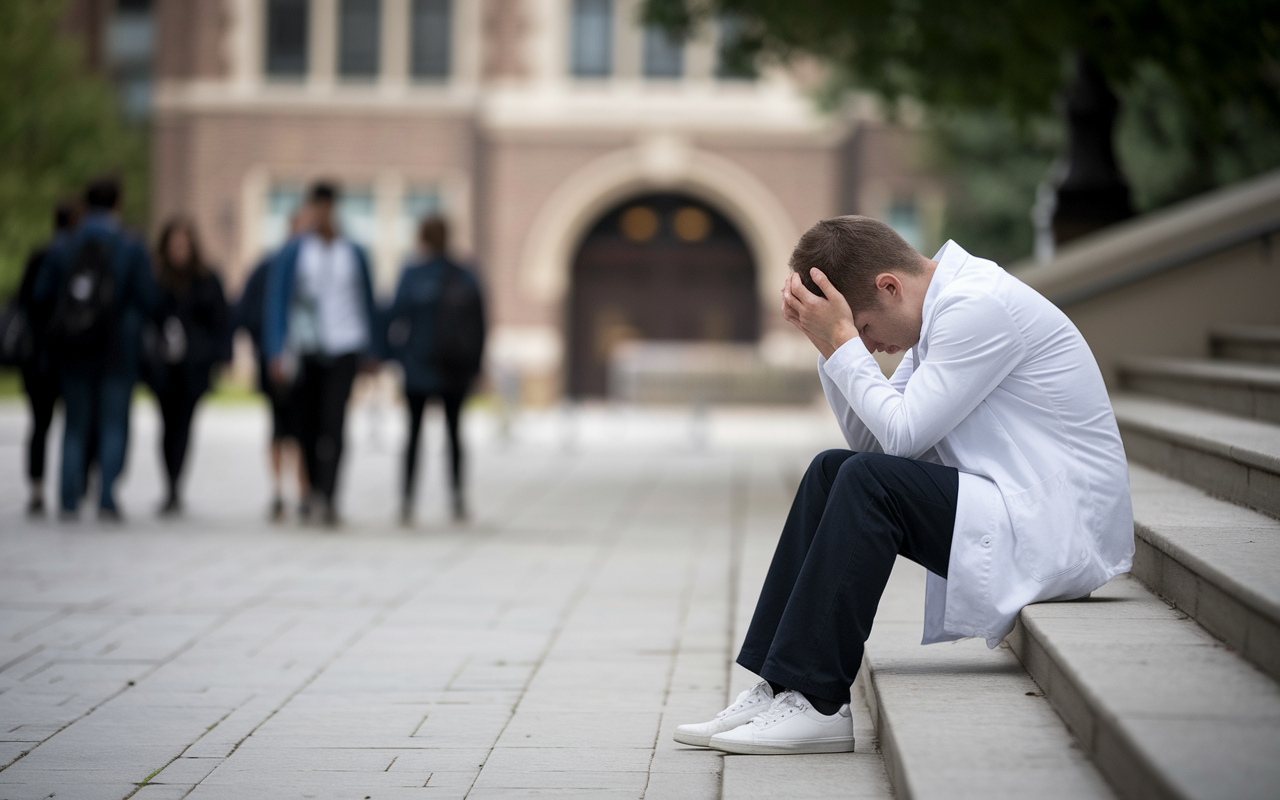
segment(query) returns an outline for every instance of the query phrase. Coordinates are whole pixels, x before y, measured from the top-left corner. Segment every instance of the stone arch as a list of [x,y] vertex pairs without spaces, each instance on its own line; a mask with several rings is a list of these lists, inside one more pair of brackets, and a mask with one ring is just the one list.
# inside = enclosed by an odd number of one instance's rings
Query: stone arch
[[572,259],[586,232],[605,212],[632,195],[668,191],[688,194],[718,208],[743,233],[757,265],[757,288],[762,298],[771,297],[787,275],[787,260],[799,234],[787,210],[756,176],[723,156],[690,147],[684,140],[671,136],[653,136],[633,148],[616,151],[588,163],[564,180],[549,196],[534,221],[521,252],[519,277],[520,287],[540,303],[559,304],[566,296]]

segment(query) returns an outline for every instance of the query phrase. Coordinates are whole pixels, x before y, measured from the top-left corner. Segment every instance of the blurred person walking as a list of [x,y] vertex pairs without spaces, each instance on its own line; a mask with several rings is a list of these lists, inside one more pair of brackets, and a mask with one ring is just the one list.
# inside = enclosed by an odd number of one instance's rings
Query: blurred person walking
[[326,525],[337,525],[336,487],[343,446],[346,407],[357,370],[377,368],[373,355],[376,313],[369,262],[363,250],[340,234],[335,216],[338,191],[335,185],[322,181],[311,188],[308,203],[311,231],[289,242],[270,264],[264,301],[264,349],[272,382],[292,388],[299,440],[311,489],[305,508],[307,517],[317,513]]
[[35,302],[52,304],[48,344],[58,363],[65,413],[60,484],[60,517],[74,520],[83,489],[91,436],[96,436],[100,476],[99,519],[118,522],[122,519],[114,497],[114,484],[124,466],[128,435],[131,395],[138,373],[144,323],[160,311],[161,292],[153,276],[145,244],[120,228],[118,217],[122,190],[116,179],[101,179],[90,184],[85,193],[86,216],[74,234],[50,248],[47,267],[40,268],[34,291]]
[[167,497],[160,509],[161,516],[173,516],[181,513],[180,481],[189,446],[191,425],[197,404],[210,387],[214,364],[230,360],[226,351],[228,310],[220,278],[203,262],[195,227],[189,219],[177,218],[167,223],[162,230],[156,252],[157,278],[162,289],[161,322],[153,328],[148,350],[147,379],[158,400],[163,422],[162,452],[167,478]]
[[[268,517],[274,522],[284,521],[285,505],[283,493],[283,475],[286,459],[290,462],[296,475],[300,514],[309,490],[304,461],[296,431],[296,413],[290,401],[293,395],[289,386],[271,380],[268,371],[268,361],[263,348],[264,302],[269,266],[279,253],[273,252],[262,259],[255,267],[246,282],[232,317],[232,330],[244,329],[250,337],[258,367],[257,383],[259,391],[267,398],[270,405],[272,425],[269,452],[269,459],[272,475],[272,498]],[[308,223],[304,207],[295,212],[290,219],[290,241],[306,231]]]
[[39,271],[48,264],[47,255],[51,249],[63,245],[73,234],[79,215],[77,206],[70,202],[58,203],[54,213],[54,232],[51,241],[33,251],[28,258],[18,294],[12,307],[12,316],[6,318],[3,335],[5,361],[19,367],[31,414],[31,427],[27,445],[27,471],[30,493],[26,511],[31,516],[41,516],[45,513],[44,480],[47,439],[57,401],[60,394],[57,367],[48,351],[47,330],[53,310],[51,298],[36,303],[35,290]]
[[410,428],[403,463],[401,522],[406,525],[412,524],[419,444],[424,410],[429,399],[439,398],[443,405],[450,449],[450,481],[453,517],[463,521],[467,515],[463,485],[463,453],[459,428],[460,410],[480,368],[484,348],[485,326],[482,292],[474,274],[448,258],[448,227],[440,217],[427,217],[419,225],[419,256],[403,270],[388,318],[387,340],[392,356],[402,365]]

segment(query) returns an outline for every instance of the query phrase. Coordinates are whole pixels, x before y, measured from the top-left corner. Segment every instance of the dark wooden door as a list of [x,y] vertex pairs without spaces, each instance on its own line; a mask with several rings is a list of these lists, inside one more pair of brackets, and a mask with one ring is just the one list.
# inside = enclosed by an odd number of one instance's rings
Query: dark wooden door
[[626,340],[755,341],[759,335],[759,313],[755,266],[747,245],[733,225],[709,205],[682,194],[652,194],[628,201],[603,216],[586,237],[573,263],[570,303],[569,393],[575,397],[603,396],[607,389],[608,358],[615,345]]

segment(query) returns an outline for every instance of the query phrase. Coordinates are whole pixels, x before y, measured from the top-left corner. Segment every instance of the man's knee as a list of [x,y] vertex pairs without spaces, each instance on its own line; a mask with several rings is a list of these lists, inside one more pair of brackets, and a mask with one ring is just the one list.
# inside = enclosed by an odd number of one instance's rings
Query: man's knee
[[842,463],[860,454],[844,449],[830,449],[820,453],[813,458],[806,474],[812,476],[823,476],[829,484],[834,479],[841,467]]
[[905,459],[880,453],[860,452],[845,460],[840,466],[835,483],[844,490],[870,491],[879,485],[879,477],[886,468],[891,468],[893,463]]

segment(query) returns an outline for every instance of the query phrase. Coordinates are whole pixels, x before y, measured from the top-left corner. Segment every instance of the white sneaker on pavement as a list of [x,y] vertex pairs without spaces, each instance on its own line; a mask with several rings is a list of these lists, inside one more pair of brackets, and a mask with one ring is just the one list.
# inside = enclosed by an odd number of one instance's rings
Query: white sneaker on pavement
[[714,735],[731,730],[747,722],[766,709],[773,700],[773,691],[767,681],[761,681],[755,686],[740,693],[734,703],[716,715],[715,719],[709,722],[680,725],[673,735],[674,740],[683,744],[704,747],[708,747],[710,739]]
[[708,746],[730,753],[743,754],[792,754],[852,752],[854,748],[853,724],[848,704],[843,705],[835,714],[829,716],[819,713],[800,692],[789,690],[778,695],[769,706],[750,721],[726,732],[713,735]]

